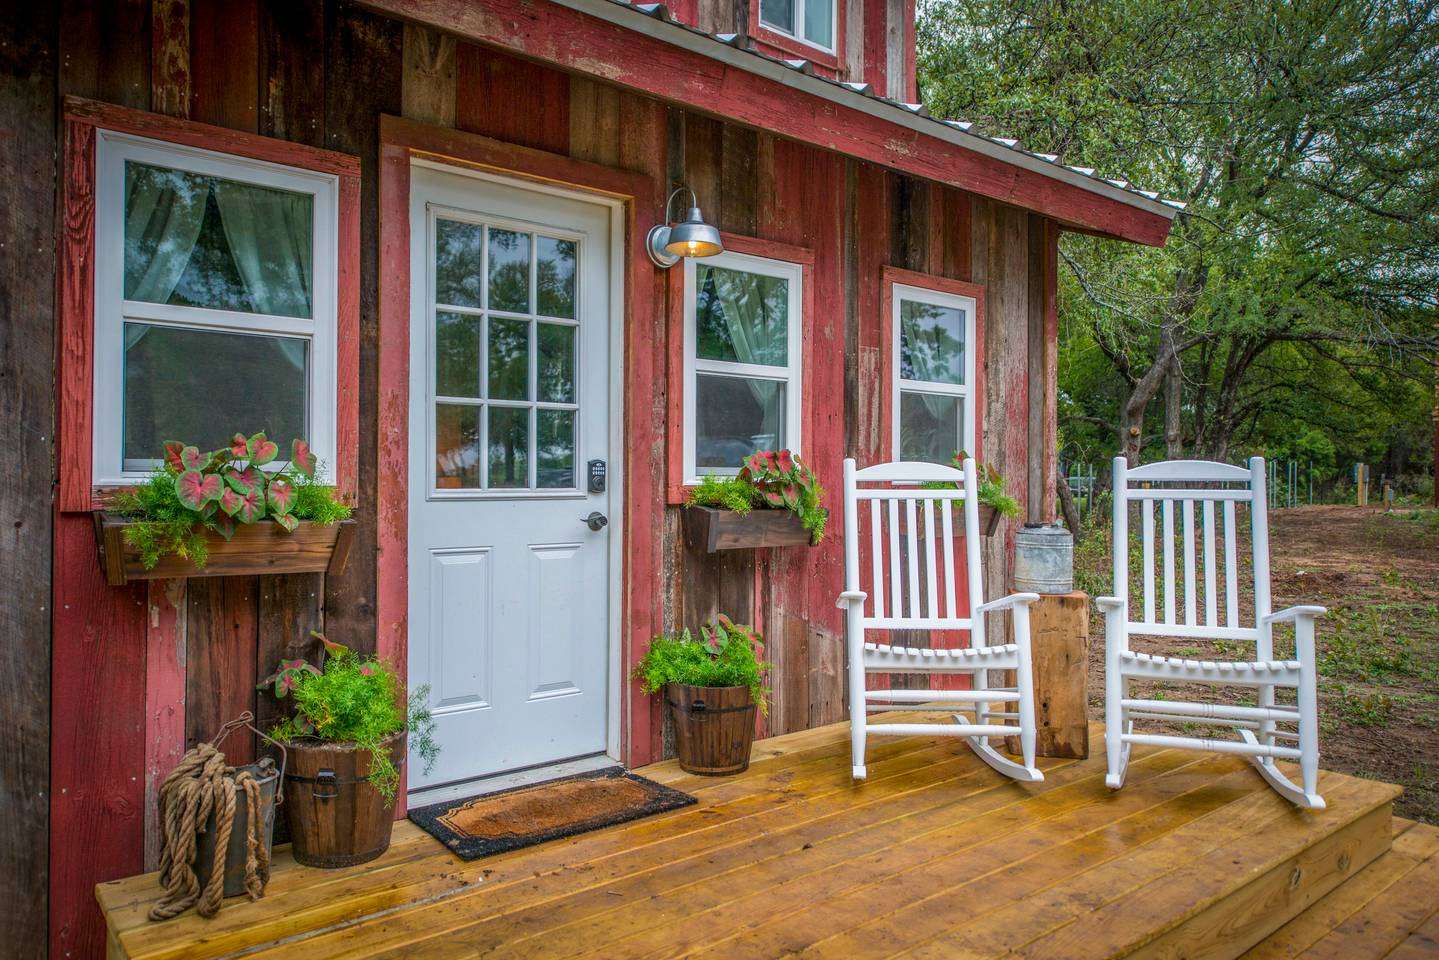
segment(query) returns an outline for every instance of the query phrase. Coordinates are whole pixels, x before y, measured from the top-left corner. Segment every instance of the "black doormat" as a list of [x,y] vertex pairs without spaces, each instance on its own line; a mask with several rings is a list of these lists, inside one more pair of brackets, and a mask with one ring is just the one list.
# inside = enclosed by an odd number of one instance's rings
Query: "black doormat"
[[646,817],[696,803],[696,798],[615,767],[409,810],[408,818],[464,860],[471,860]]

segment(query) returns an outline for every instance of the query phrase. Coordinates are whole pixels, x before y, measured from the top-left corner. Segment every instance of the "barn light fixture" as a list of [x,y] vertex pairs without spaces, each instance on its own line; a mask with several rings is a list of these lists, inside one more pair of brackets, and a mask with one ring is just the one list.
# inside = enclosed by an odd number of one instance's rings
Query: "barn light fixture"
[[647,248],[650,258],[657,266],[667,269],[686,257],[699,258],[711,257],[724,252],[718,228],[705,222],[697,205],[697,198],[693,190],[686,187],[679,187],[672,192],[666,202],[665,219],[669,219],[671,205],[675,197],[684,192],[689,192],[691,205],[683,221],[678,223],[657,225],[650,230],[647,239]]

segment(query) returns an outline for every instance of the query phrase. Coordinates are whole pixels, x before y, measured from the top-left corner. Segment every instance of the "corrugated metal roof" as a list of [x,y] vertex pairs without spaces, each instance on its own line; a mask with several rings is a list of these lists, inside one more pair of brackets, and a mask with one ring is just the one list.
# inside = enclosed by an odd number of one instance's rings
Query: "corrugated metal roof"
[[[1115,199],[1173,218],[1186,205],[1180,201],[1160,198],[1157,192],[1138,189],[1124,180],[1102,177],[1093,168],[1063,164],[1056,155],[1027,150],[1015,139],[982,134],[974,130],[971,122],[952,119],[934,118],[922,104],[906,103],[878,95],[869,83],[835,80],[816,72],[809,60],[770,56],[736,34],[708,32],[675,19],[665,3],[632,3],[627,0],[604,0],[609,5],[634,11],[696,36],[703,37],[832,86],[848,95],[857,95],[894,109],[900,116],[923,118],[937,125],[933,135],[953,141],[955,133],[999,146],[1015,156],[1010,161],[1026,167],[1019,158],[1033,158],[1041,162],[1038,172],[1045,173],[1044,166],[1074,174],[1091,183],[1094,191],[1108,195],[1118,194]],[[1164,209],[1157,210],[1145,200],[1159,203]],[[996,155],[1001,161],[1006,159],[1003,151]]]

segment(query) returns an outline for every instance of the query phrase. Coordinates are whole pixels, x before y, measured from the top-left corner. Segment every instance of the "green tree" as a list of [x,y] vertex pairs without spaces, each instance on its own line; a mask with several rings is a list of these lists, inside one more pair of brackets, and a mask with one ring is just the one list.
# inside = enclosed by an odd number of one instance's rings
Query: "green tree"
[[1336,418],[1363,431],[1389,429],[1376,410],[1423,418],[1421,398],[1433,375],[1426,359],[1436,347],[1439,315],[1439,4],[1372,0],[1107,0],[922,0],[919,35],[921,95],[934,114],[971,120],[981,129],[1185,202],[1166,247],[1158,251],[1067,233],[1061,247],[1062,397],[1066,436],[1093,440],[1100,429],[1131,459],[1160,437],[1170,457],[1186,449],[1219,459],[1268,441],[1270,429],[1293,429],[1294,417],[1329,428]]

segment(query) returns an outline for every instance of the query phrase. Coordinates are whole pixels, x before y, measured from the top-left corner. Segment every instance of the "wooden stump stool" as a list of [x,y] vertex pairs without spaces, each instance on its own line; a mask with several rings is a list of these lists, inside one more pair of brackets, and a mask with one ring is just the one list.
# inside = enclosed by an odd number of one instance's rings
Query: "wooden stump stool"
[[[1060,595],[1043,595],[1031,608],[1031,639],[1033,680],[1036,695],[1037,756],[1084,759],[1090,755],[1087,711],[1088,629],[1088,596],[1083,591]],[[1006,739],[1006,749],[1011,753],[1019,753],[1018,737]]]

